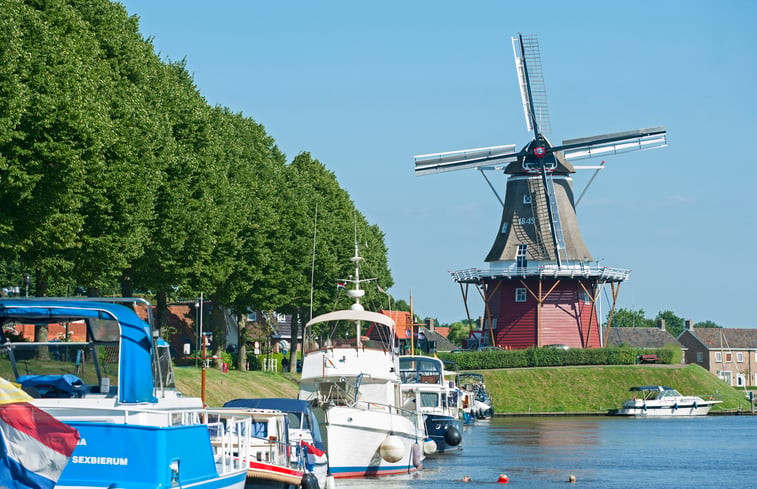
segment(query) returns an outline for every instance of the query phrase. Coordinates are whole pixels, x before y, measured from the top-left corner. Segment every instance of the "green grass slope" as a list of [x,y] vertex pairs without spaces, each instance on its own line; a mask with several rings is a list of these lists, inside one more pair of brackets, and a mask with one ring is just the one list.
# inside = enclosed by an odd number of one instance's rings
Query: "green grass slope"
[[[206,404],[212,407],[220,407],[228,400],[240,398],[275,397],[296,398],[298,390],[297,381],[287,374],[262,372],[256,371],[246,372],[231,370],[226,374],[217,369],[209,368],[206,372]],[[176,388],[186,396],[201,397],[201,369],[189,367],[175,368]]]
[[697,365],[679,366],[666,366],[638,365],[633,366],[577,367],[556,367],[490,370],[482,371],[487,387],[494,399],[495,413],[577,413],[604,412],[619,408],[630,396],[629,387],[644,385],[666,385],[674,388],[685,395],[712,396],[724,402],[713,407],[713,411],[734,410],[749,410],[749,402],[742,390],[736,390]]

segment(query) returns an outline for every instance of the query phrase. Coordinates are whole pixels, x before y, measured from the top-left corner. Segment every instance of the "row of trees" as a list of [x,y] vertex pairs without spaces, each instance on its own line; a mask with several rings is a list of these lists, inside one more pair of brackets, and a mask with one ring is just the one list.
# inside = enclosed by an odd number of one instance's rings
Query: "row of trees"
[[[288,163],[270,135],[251,118],[222,107],[208,105],[182,62],[163,61],[155,52],[153,44],[139,35],[137,17],[129,17],[123,5],[105,0],[5,0],[0,11],[0,202],[0,277],[7,285],[19,285],[28,274],[32,296],[69,295],[78,287],[91,296],[115,293],[125,296],[147,291],[157,299],[160,323],[168,300],[197,297],[201,291],[214,303],[242,314],[252,308],[304,316],[311,305],[311,265],[313,274],[313,306],[316,313],[333,307],[336,279],[348,277],[356,235],[370,275],[385,289],[392,285],[383,233],[364,218],[331,172],[305,152]],[[221,309],[211,319],[218,348],[224,346]],[[380,293],[369,289],[367,299],[381,301]]]

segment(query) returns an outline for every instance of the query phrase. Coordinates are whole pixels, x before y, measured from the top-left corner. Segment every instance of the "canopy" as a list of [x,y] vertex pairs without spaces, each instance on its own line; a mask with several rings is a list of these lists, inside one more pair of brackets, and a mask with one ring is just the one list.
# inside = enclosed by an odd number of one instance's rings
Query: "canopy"
[[[158,402],[154,395],[154,384],[152,374],[152,360],[153,348],[151,327],[132,310],[126,306],[102,302],[50,299],[46,297],[33,299],[14,299],[0,300],[0,322],[13,321],[20,323],[35,324],[56,323],[68,321],[85,320],[91,336],[93,338],[92,325],[97,320],[116,320],[120,328],[119,347],[119,380],[118,401],[124,403]],[[0,340],[7,341],[0,331]]]

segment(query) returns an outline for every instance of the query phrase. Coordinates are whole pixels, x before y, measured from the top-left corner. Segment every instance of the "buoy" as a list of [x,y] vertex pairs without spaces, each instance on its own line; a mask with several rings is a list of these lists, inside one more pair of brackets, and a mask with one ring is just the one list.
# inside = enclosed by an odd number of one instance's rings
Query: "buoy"
[[425,455],[430,455],[434,454],[437,450],[437,445],[435,441],[429,438],[424,441],[423,447],[423,451]]
[[500,483],[506,484],[509,483],[509,477],[505,474],[500,474],[497,482]]
[[422,452],[423,451],[419,443],[415,443],[412,447],[411,452],[413,466],[417,468],[421,467],[424,458]]
[[329,473],[326,478],[325,483],[325,489],[335,489],[335,480],[333,476]]
[[576,479],[575,475],[571,474],[570,475],[568,481],[568,482],[573,483],[577,482],[576,481]]
[[394,463],[400,461],[406,453],[401,439],[394,435],[388,435],[378,448],[382,459],[390,463]]
[[460,444],[462,440],[462,435],[458,429],[454,426],[450,425],[445,432],[444,441],[450,446],[456,446]]
[[306,473],[302,476],[301,483],[301,489],[319,489],[319,484],[317,479],[315,475],[311,473]]

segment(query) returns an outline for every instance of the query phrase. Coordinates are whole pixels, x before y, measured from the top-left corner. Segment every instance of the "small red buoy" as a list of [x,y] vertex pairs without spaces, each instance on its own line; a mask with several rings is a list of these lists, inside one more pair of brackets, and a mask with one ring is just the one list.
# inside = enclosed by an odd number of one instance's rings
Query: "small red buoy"
[[505,484],[509,482],[509,477],[505,474],[500,474],[497,482]]

